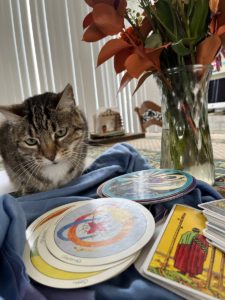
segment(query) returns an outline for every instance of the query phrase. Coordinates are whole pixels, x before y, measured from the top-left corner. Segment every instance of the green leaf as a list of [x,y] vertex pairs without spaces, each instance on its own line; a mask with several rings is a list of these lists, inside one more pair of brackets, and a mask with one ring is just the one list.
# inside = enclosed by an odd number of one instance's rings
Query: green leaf
[[183,40],[178,41],[180,42],[174,43],[171,45],[172,48],[178,55],[183,56],[189,55],[191,52],[190,48],[188,48],[184,45]]
[[188,4],[187,13],[187,14],[188,19],[191,15],[193,11],[195,3],[195,0],[189,0]]
[[177,32],[176,15],[170,0],[161,0],[156,2],[153,8],[151,8],[151,12],[155,17],[157,22],[161,23],[160,24],[165,30],[169,36],[169,37],[172,41],[176,41],[177,37]]
[[183,38],[182,41],[185,46],[189,46],[194,45],[197,41],[197,39],[193,37],[189,37],[191,38]]
[[207,34],[208,23],[207,22],[209,11],[209,2],[205,0],[193,0],[195,1],[194,6],[192,9],[192,13],[193,12],[190,16],[189,20],[190,28],[190,32],[191,36],[197,38],[199,42],[199,40],[205,35],[203,34]]
[[157,48],[161,46],[162,46],[162,42],[161,35],[157,33],[154,33],[152,34],[146,39],[145,44],[145,48]]

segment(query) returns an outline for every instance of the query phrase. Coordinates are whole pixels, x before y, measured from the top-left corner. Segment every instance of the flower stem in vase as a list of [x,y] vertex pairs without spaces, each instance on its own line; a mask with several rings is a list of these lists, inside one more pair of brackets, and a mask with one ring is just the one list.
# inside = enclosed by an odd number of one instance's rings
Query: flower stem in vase
[[214,167],[212,146],[208,122],[207,97],[208,85],[211,68],[207,65],[191,65],[167,70],[167,78],[171,84],[171,88],[162,84],[162,104],[163,126],[162,135],[161,158],[160,164],[161,168],[170,168],[183,170],[188,172],[198,179],[202,180],[210,184],[214,184]]

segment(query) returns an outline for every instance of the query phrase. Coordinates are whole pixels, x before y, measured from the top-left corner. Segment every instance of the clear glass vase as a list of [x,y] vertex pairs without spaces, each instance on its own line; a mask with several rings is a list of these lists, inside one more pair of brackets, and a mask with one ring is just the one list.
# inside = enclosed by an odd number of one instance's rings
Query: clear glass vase
[[213,152],[208,121],[208,86],[212,68],[210,65],[191,65],[177,68],[168,69],[165,75],[165,79],[162,85],[162,113],[163,123],[162,134],[161,153],[160,168],[168,168],[177,169],[186,171],[196,178],[204,181],[212,185],[215,177],[214,172]]

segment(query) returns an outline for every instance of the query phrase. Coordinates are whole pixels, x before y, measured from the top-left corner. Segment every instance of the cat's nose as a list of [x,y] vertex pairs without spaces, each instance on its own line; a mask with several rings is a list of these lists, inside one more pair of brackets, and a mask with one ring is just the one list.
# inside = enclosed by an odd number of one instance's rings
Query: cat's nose
[[42,153],[44,157],[53,162],[54,162],[54,161],[56,157],[56,151],[55,147],[50,147],[52,148],[48,147],[49,148],[45,147],[47,148],[42,148]]
[[42,143],[41,148],[42,153],[44,157],[53,162],[55,159],[57,152],[56,146],[52,142],[48,141],[49,142]]
[[52,153],[54,152],[45,154],[45,157],[54,163],[56,162],[54,162],[56,155],[56,153]]

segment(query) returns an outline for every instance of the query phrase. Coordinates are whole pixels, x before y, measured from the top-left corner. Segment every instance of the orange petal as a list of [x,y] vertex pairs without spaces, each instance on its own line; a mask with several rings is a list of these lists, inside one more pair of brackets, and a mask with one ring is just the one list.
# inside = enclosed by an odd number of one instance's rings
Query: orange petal
[[152,72],[147,72],[143,74],[139,80],[137,85],[133,93],[132,94],[133,96],[136,92],[148,77],[154,73]]
[[225,48],[225,33],[221,35],[220,34],[221,43]]
[[85,1],[89,6],[93,7],[98,4],[101,3],[110,4],[108,5],[114,6],[114,1],[116,0],[85,0]]
[[218,28],[217,33],[217,35],[221,36],[222,35],[225,33],[225,25],[222,25],[222,26]]
[[83,21],[83,29],[87,28],[89,25],[93,23],[93,21],[92,12],[87,15],[86,16]]
[[142,22],[140,29],[141,34],[146,38],[151,30],[152,30],[152,26],[150,22],[148,17],[145,17]]
[[127,87],[127,85],[133,78],[127,71],[122,78],[120,84],[120,86],[118,92],[120,92],[126,85]]
[[209,6],[211,11],[215,14],[218,10],[218,5],[220,0],[209,0]]
[[132,77],[137,78],[145,71],[150,70],[153,68],[154,70],[154,66],[152,62],[146,58],[140,57],[140,56],[136,54],[133,54],[129,56],[125,62],[125,66],[127,70],[127,71]]
[[93,0],[85,0],[85,1],[89,6],[93,7],[95,1]]
[[218,9],[217,24],[217,28],[218,28],[225,24],[225,4],[224,0],[220,0],[219,2]]
[[125,17],[124,16],[126,9],[127,5],[127,1],[125,0],[120,0],[117,8],[116,8],[118,13],[121,17]]
[[172,43],[169,43],[165,44],[157,48],[151,48],[145,49],[145,51],[149,59],[149,61],[150,59],[155,67],[155,70],[160,70],[160,58],[161,52],[162,52],[164,48],[168,48],[168,46]]
[[99,40],[105,37],[105,35],[100,31],[99,30],[95,25],[96,24],[91,24],[86,30],[83,35],[83,36],[82,40],[88,42],[94,42]]
[[214,34],[216,30],[216,24],[217,24],[216,20],[216,16],[214,16],[211,20],[209,24],[209,30],[211,34]]
[[105,34],[106,35],[114,35],[118,33],[123,30],[124,25],[123,21],[124,19],[120,17],[115,8],[107,4],[101,3],[96,5],[95,5],[93,9],[93,18],[94,22],[101,32]]
[[168,43],[163,45],[157,48],[146,48],[145,51],[147,53],[152,53],[156,52],[157,54],[158,51],[162,51],[164,48],[168,48],[171,44],[170,42]]
[[97,66],[101,65],[103,63],[110,58],[118,53],[122,50],[127,48],[131,48],[132,46],[123,40],[121,39],[114,39],[109,41],[102,47],[102,48],[98,56]]
[[147,54],[147,55],[149,59],[150,60],[151,60],[155,67],[155,69],[158,69],[159,71],[160,67],[160,56],[163,49],[163,47],[162,47],[155,49],[155,51],[151,51],[153,52]]
[[125,70],[125,66],[124,65],[125,61],[128,57],[128,56],[132,54],[132,50],[130,49],[123,49],[114,56],[114,68],[117,74]]
[[197,47],[196,63],[199,64],[211,64],[215,58],[215,57],[221,46],[221,40],[219,36],[215,35],[214,35],[212,36],[211,36],[202,41]]

